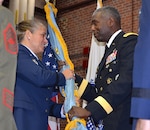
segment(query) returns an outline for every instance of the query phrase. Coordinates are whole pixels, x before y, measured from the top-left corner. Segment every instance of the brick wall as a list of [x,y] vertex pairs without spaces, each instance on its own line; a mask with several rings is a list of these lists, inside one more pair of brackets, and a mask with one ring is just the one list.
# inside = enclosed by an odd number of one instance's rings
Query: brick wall
[[[84,77],[86,76],[86,69],[83,69],[82,65],[83,61],[83,60],[88,59],[88,55],[83,55],[83,48],[88,47],[90,47],[91,41],[91,16],[93,12],[96,8],[96,4],[97,0],[56,0],[56,6],[58,9],[58,13],[57,22],[62,34],[64,39],[65,39],[67,45],[70,58],[74,64],[75,68],[75,72],[79,74]],[[138,32],[139,11],[141,4],[141,0],[103,0],[103,6],[109,5],[112,6],[116,7],[120,13],[121,14],[122,28],[125,32]],[[36,17],[41,19],[41,20],[45,21],[45,15],[40,13],[40,14],[36,12]],[[61,130],[64,130],[66,124],[66,120],[60,120],[61,124]],[[39,2],[38,0],[38,6],[43,8],[45,2],[41,1]],[[3,1],[6,5],[7,8],[8,0]],[[61,102],[65,101],[63,97],[62,96],[60,102]]]
[[[96,7],[96,1],[92,2],[88,2],[87,6],[85,0],[60,0],[62,1],[57,1],[57,6],[59,11],[58,14],[57,22],[68,47],[69,54],[71,59],[75,66],[75,71],[81,75],[85,77],[87,71],[82,68],[82,61],[88,57],[83,55],[83,48],[91,45],[91,16]],[[130,32],[132,31],[137,32],[138,30],[138,13],[140,8],[141,2],[140,0],[104,0],[103,3],[104,7],[106,5],[110,5],[116,7],[119,11],[121,15],[122,21],[122,29],[126,32]],[[78,5],[76,7],[72,6],[74,5]]]
[[[96,7],[96,0],[91,0],[93,1],[87,0],[57,0],[58,15],[57,22],[67,45],[69,54],[71,59],[75,66],[75,72],[79,74],[84,77],[86,76],[86,70],[82,68],[82,64],[84,59],[88,59],[88,56],[84,56],[83,53],[83,48],[86,47],[90,47],[91,41],[91,16]],[[138,32],[139,8],[140,10],[141,0],[104,0],[103,2],[103,6],[108,5],[116,7],[120,13],[121,14],[122,28],[125,32]],[[67,121],[61,120],[61,130],[63,130],[65,126],[66,122]]]

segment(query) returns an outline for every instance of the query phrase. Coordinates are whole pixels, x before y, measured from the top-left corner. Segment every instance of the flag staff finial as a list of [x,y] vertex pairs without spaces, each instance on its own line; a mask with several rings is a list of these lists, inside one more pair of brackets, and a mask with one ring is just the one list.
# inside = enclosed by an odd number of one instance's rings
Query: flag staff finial
[[45,0],[46,3],[50,2],[48,1],[50,0]]
[[53,0],[53,3],[56,7],[56,0]]
[[[53,4],[55,7],[56,3],[56,0],[53,0]],[[51,0],[45,0],[46,4],[47,3]]]

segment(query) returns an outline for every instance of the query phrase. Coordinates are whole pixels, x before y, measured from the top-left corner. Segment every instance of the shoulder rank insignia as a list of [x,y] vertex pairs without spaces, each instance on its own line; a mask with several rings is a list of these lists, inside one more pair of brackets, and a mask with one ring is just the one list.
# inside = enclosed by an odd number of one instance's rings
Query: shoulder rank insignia
[[139,35],[136,33],[130,32],[125,34],[124,33],[123,37],[127,37],[131,35]]

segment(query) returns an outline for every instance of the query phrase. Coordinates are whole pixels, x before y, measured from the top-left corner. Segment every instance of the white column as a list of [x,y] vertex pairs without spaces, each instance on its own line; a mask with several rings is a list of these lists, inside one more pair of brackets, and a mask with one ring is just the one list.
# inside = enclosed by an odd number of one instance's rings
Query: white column
[[16,25],[17,23],[18,25],[19,17],[19,0],[10,0],[9,3],[9,8],[12,12],[14,16],[14,20],[16,21],[14,21]]
[[33,19],[34,17],[35,4],[35,0],[28,0],[28,6],[27,15],[27,19]]
[[[19,5],[19,22],[24,21],[22,20],[27,20],[27,4],[28,0],[20,0]],[[31,1],[32,1],[33,0],[31,0]]]

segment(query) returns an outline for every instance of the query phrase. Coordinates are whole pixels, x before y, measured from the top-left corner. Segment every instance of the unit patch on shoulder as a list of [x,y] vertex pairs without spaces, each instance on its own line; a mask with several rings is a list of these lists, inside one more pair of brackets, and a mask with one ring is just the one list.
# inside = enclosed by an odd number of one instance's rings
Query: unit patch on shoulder
[[136,33],[130,32],[125,34],[124,33],[123,37],[127,37],[131,35],[139,35]]
[[17,39],[16,38],[16,34],[14,29],[10,23],[9,23],[5,29],[3,31],[4,40],[5,48],[7,52],[14,55],[17,54],[18,50]]

